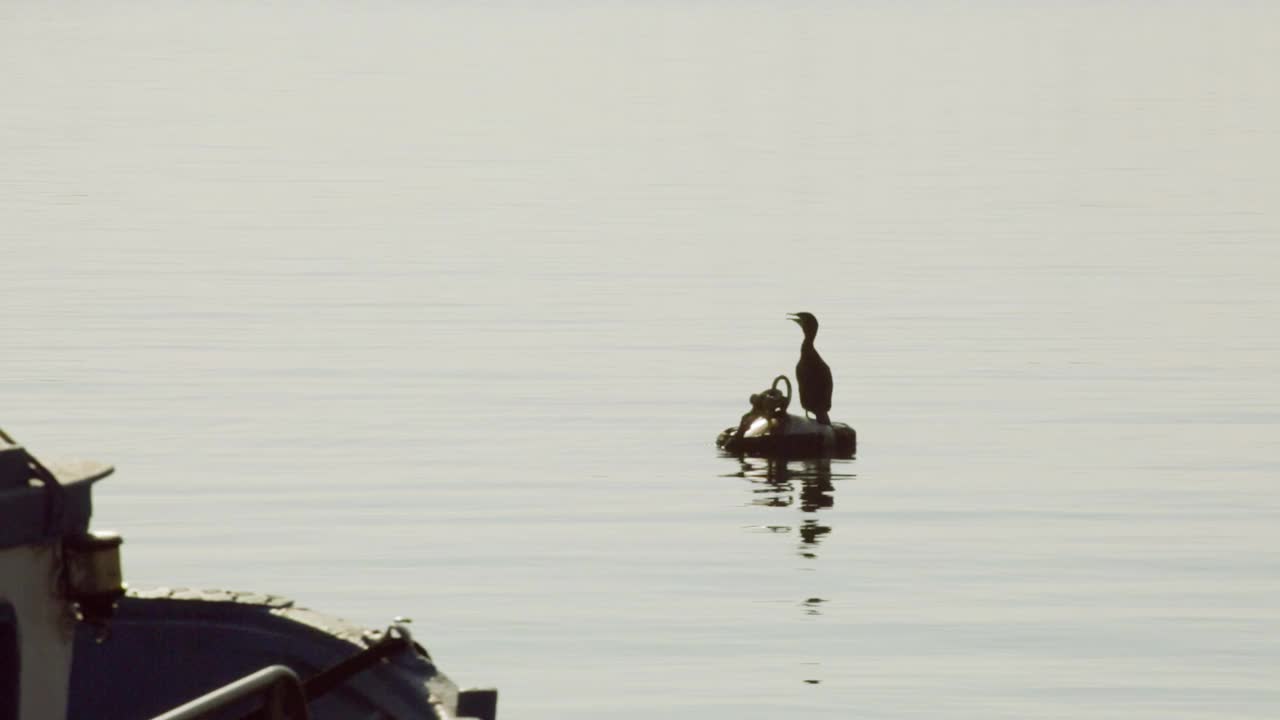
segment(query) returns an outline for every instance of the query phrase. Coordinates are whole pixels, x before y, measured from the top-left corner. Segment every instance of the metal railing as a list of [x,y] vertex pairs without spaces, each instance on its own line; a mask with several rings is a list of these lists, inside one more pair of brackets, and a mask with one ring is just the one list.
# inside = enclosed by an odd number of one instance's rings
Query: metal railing
[[151,720],[199,720],[256,694],[263,694],[266,700],[261,707],[245,714],[241,720],[309,720],[307,704],[339,686],[354,676],[376,665],[385,659],[412,648],[412,640],[406,631],[393,625],[373,644],[318,673],[304,682],[288,667],[281,665],[270,666],[215,690]]
[[288,667],[281,665],[272,665],[219,688],[154,718],[153,720],[199,720],[239,702],[255,696],[260,696],[264,699],[260,715],[268,720],[309,720],[310,716],[302,683],[296,674]]

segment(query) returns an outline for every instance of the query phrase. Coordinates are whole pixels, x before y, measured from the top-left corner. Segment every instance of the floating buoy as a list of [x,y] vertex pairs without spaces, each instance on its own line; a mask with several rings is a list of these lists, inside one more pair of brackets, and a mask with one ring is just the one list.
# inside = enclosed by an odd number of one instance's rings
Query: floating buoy
[[[791,384],[787,376],[777,376],[768,390],[750,396],[751,410],[744,414],[736,427],[729,427],[719,434],[715,444],[724,452],[739,455],[782,458],[850,457],[855,455],[857,442],[855,429],[845,423],[835,422],[825,424],[786,412],[791,400]],[[785,395],[779,388],[779,383],[785,384]]]

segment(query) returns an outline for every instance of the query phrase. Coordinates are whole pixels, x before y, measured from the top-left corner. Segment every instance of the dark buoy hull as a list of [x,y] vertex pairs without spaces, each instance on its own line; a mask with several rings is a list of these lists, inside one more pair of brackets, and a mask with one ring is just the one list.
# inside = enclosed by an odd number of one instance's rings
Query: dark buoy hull
[[856,453],[857,445],[856,430],[844,423],[836,422],[826,425],[795,415],[787,414],[776,417],[758,417],[740,433],[738,427],[729,427],[718,436],[716,443],[718,448],[727,453],[760,457],[801,459],[830,457],[845,458],[851,457]]

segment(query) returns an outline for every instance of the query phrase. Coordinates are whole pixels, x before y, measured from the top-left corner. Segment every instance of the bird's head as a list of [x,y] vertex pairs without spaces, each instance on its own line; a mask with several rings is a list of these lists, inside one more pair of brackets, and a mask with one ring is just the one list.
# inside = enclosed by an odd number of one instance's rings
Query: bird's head
[[789,313],[788,318],[799,325],[804,330],[805,336],[811,338],[816,335],[818,328],[818,322],[816,318],[813,314],[807,312]]

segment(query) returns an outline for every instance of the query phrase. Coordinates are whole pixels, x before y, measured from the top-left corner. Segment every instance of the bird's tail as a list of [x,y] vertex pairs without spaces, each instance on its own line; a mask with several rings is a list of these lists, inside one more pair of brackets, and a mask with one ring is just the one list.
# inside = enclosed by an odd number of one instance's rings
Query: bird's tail
[[826,425],[830,425],[831,423],[828,412],[826,411],[820,411],[815,413],[816,419],[818,423]]

